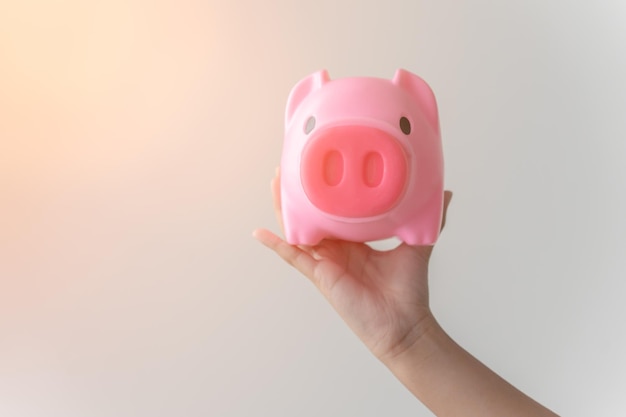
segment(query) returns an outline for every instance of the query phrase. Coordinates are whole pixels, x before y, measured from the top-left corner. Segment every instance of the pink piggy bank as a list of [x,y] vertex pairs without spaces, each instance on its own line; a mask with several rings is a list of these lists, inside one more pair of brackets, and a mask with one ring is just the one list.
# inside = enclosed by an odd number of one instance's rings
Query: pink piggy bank
[[443,197],[443,156],[436,100],[430,87],[419,77],[405,70],[399,69],[392,80],[367,77],[346,78],[331,80],[325,70],[314,73],[300,81],[292,90],[288,98],[285,120],[285,137],[281,162],[281,203],[286,240],[291,244],[314,245],[326,237],[365,243],[395,236],[409,245],[432,245],[438,239],[442,219]]

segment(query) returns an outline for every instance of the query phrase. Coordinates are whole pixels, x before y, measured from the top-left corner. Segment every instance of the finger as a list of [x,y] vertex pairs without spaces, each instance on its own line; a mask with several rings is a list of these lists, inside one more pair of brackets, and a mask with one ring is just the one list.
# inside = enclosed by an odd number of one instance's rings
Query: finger
[[452,191],[448,190],[444,191],[444,201],[443,214],[442,221],[441,230],[443,230],[445,226],[447,215],[447,211],[453,195]]
[[314,275],[317,262],[311,255],[298,247],[289,244],[273,233],[265,229],[258,229],[253,232],[253,236],[264,245],[275,252],[284,260],[302,273],[315,283]]
[[273,205],[275,213],[276,218],[281,231],[284,235],[284,227],[282,214],[281,201],[280,171],[280,167],[276,167],[276,173],[274,177],[271,182],[271,190],[273,198]]

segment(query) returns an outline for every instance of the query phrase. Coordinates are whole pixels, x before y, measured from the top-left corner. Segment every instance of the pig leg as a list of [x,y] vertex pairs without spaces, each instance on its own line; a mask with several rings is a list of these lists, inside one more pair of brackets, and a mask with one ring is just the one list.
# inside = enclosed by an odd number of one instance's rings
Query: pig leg
[[441,227],[443,208],[443,193],[437,193],[430,200],[428,204],[421,208],[420,213],[412,220],[400,227],[396,233],[397,237],[404,242],[410,245],[433,245],[438,238]]
[[306,214],[294,208],[293,210],[288,206],[283,208],[283,218],[285,238],[288,243],[295,245],[316,245],[326,236],[324,231],[315,223],[314,216],[310,213]]

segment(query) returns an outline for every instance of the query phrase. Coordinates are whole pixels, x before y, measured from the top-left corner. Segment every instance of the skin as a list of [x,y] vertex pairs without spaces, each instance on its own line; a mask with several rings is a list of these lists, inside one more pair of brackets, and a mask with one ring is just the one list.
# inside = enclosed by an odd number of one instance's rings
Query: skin
[[[265,229],[254,230],[254,237],[307,277],[319,290],[348,325],[376,357],[385,364],[400,381],[437,416],[498,416],[557,416],[509,384],[453,341],[438,324],[429,307],[428,286],[428,264],[434,246],[411,246],[403,243],[390,251],[378,251],[363,243],[327,239],[314,246],[295,246],[289,244],[275,234]],[[282,228],[279,173],[278,169],[271,186],[277,219]],[[444,207],[443,228],[452,193],[447,190],[444,195]]]

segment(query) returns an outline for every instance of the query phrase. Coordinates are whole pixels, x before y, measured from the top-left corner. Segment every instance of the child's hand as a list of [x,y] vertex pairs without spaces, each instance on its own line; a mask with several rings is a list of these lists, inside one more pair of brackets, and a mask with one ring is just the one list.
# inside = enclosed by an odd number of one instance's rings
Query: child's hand
[[[308,247],[290,245],[270,231],[261,229],[255,231],[254,236],[306,276],[313,282],[350,327],[374,354],[382,361],[388,360],[408,349],[428,328],[433,322],[428,301],[428,264],[433,246],[410,246],[403,243],[391,251],[376,251],[366,244],[327,239],[314,246]],[[272,190],[277,218],[282,228],[282,219],[280,199],[280,180],[278,171],[272,182]],[[444,221],[447,208],[452,196],[452,192],[446,191],[444,197]]]
[[[376,251],[366,244],[326,239],[316,246],[308,247],[290,245],[271,232],[261,229],[254,232],[255,237],[308,277],[318,288],[352,329],[368,347],[410,391],[438,416],[457,416],[478,415],[486,417],[497,416],[557,416],[553,412],[533,400],[504,380],[453,341],[438,324],[430,312],[428,298],[428,264],[433,246],[412,246],[401,244],[391,251]],[[282,223],[280,200],[279,173],[272,181],[275,208],[279,223]],[[444,197],[443,227],[452,193],[446,190]]]

